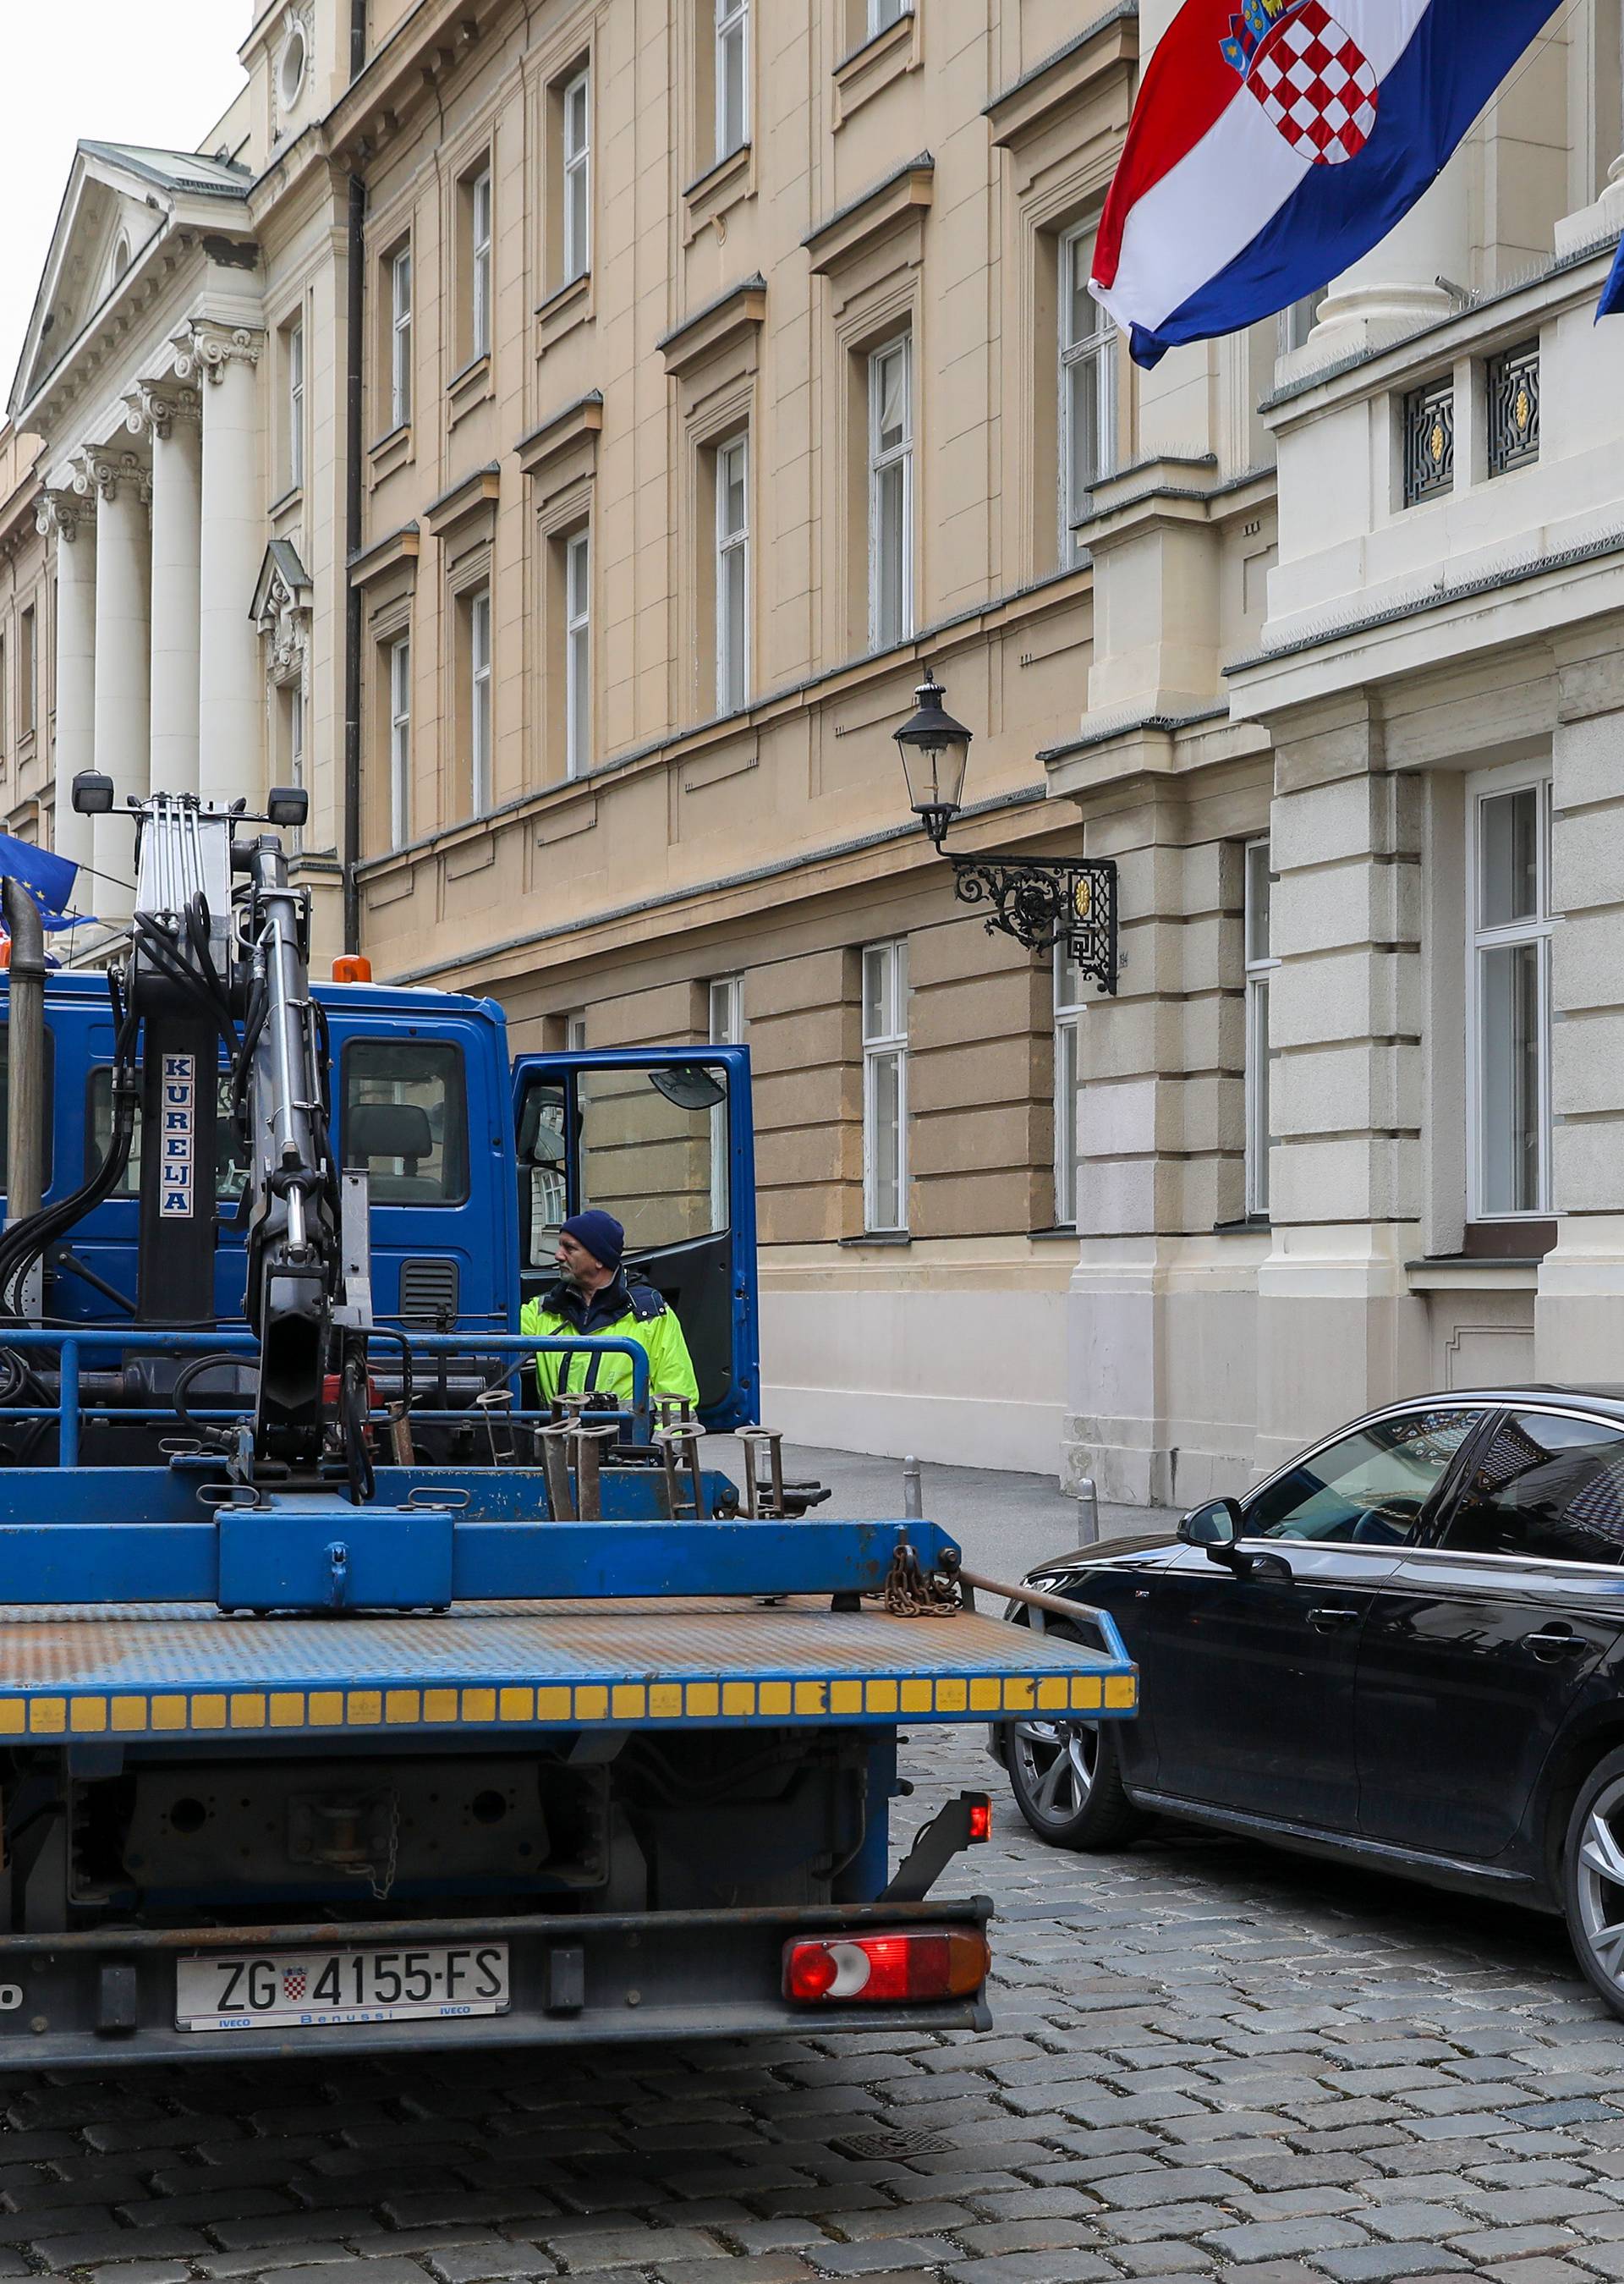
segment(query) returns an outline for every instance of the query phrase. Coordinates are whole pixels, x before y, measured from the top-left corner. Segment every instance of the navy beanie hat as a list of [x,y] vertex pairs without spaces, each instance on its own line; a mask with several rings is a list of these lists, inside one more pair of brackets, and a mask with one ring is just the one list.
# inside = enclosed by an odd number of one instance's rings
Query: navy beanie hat
[[587,1209],[564,1221],[560,1233],[574,1238],[606,1269],[616,1270],[621,1265],[626,1235],[621,1224],[612,1216],[599,1209]]

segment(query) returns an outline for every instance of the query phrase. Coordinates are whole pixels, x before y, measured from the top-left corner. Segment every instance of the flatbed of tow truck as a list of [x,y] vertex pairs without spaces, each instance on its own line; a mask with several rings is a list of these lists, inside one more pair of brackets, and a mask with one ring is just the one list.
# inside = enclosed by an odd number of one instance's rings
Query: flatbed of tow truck
[[852,1615],[802,1596],[766,1606],[712,1599],[465,1604],[441,1618],[378,1616],[343,1625],[321,1617],[234,1617],[196,1605],[0,1607],[0,1737],[168,1738],[268,1735],[288,1742],[346,1731],[456,1731],[836,1725],[1006,1717],[1043,1709],[1063,1714],[1131,1711],[1136,1683],[1127,1660],[972,1612],[899,1617],[874,1606]]

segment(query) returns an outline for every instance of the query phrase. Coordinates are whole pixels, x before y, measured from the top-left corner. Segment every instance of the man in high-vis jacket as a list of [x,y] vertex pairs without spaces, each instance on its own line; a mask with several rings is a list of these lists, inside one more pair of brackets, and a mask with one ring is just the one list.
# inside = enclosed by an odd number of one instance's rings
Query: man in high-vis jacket
[[[697,1382],[681,1325],[662,1295],[622,1265],[625,1233],[620,1222],[605,1212],[589,1208],[563,1222],[557,1244],[561,1276],[542,1296],[525,1304],[521,1313],[521,1332],[543,1338],[635,1341],[649,1356],[651,1397],[683,1397],[698,1404]],[[633,1396],[633,1360],[621,1352],[542,1352],[536,1358],[538,1389],[544,1405],[560,1392],[599,1391],[629,1408]]]

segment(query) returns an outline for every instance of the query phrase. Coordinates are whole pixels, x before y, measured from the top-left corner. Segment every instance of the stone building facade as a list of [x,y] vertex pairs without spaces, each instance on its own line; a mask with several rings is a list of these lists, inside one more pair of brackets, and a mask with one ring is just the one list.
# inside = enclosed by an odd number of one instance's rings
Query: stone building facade
[[[302,773],[314,796],[302,859],[336,945],[347,833],[359,935],[379,974],[495,993],[524,1045],[747,1037],[754,1057],[768,1412],[810,1440],[1097,1477],[1107,1496],[1179,1500],[1231,1485],[1366,1401],[1425,1383],[1607,1365],[1624,1259],[1624,1157],[1604,1076],[1620,925],[1607,906],[1613,568],[1624,329],[1586,331],[1624,192],[1604,187],[1621,140],[1619,0],[1577,0],[1517,73],[1409,223],[1311,306],[1138,373],[1081,288],[1138,78],[1172,0],[1079,12],[1062,0],[812,0],[792,11],[741,0],[277,0],[252,27],[244,97],[199,158],[83,146],[12,407],[33,434],[54,572],[55,770],[37,786],[42,832],[70,841],[50,790],[93,757],[118,780],[245,790]],[[929,659],[974,737],[967,808],[949,846],[1115,858],[1124,959],[1113,998],[984,929],[909,817],[892,738]],[[1467,927],[1467,872],[1491,842],[1517,873],[1515,918]],[[359,809],[346,802],[346,712],[359,759]]]

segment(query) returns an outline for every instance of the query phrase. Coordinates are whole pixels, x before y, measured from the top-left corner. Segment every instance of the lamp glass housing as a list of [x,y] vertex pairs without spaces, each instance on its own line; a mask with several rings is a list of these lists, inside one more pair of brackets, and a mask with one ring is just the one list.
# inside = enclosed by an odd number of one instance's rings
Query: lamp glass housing
[[917,691],[917,710],[894,734],[902,755],[910,808],[921,819],[933,842],[940,848],[950,823],[960,809],[972,733],[943,709],[944,691],[926,669],[926,679]]

